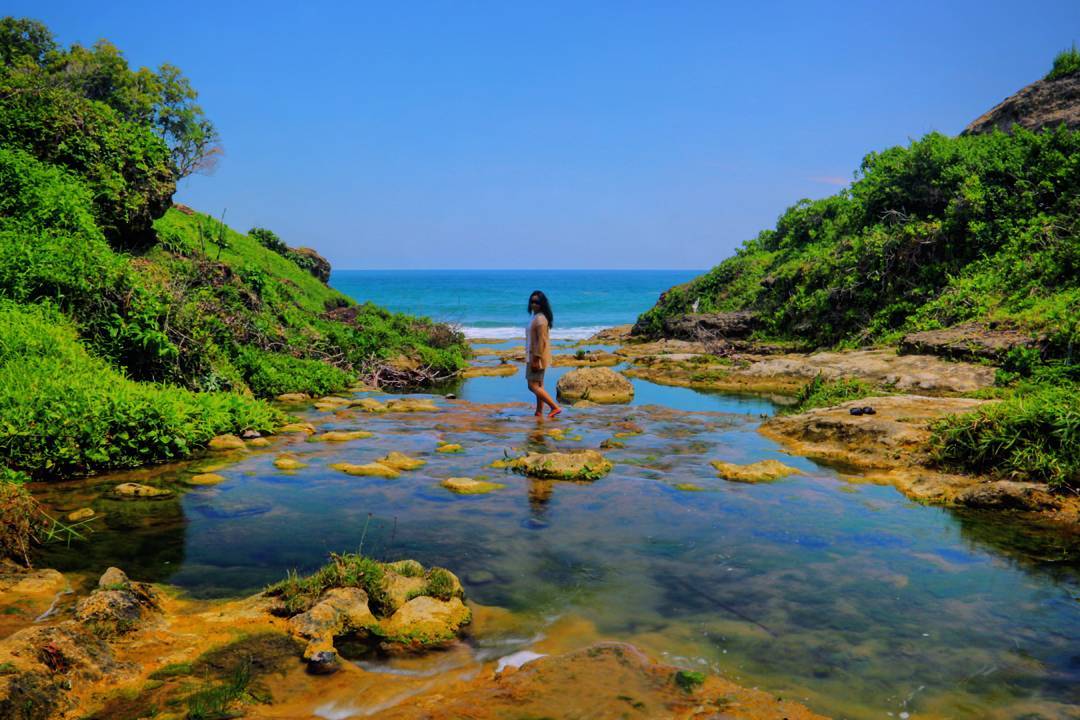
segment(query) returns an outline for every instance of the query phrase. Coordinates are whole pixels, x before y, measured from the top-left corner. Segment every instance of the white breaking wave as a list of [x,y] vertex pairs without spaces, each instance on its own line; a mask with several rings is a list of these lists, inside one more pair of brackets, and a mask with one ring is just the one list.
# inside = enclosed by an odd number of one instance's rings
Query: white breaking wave
[[[464,326],[460,328],[467,338],[504,339],[524,339],[525,329],[525,322],[519,327],[482,327]],[[550,338],[554,340],[582,340],[590,337],[608,326],[597,326],[563,327],[556,326],[550,330]]]

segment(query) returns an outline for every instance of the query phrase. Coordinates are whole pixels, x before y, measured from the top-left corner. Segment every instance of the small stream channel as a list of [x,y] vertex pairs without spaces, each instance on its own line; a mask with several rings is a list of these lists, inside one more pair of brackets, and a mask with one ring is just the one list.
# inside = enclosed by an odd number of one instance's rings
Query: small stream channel
[[[571,619],[600,636],[634,642],[662,660],[717,672],[840,718],[1078,717],[1080,705],[1080,539],[986,513],[952,511],[913,503],[898,492],[787,454],[755,431],[761,416],[776,410],[768,400],[698,392],[637,381],[632,405],[568,410],[560,421],[536,423],[529,400],[520,371],[512,377],[467,379],[438,413],[302,412],[322,430],[363,428],[376,437],[339,444],[307,442],[302,435],[288,437],[267,450],[227,458],[219,487],[189,488],[180,481],[195,470],[222,463],[221,455],[192,463],[34,488],[40,498],[59,511],[91,506],[101,514],[89,543],[46,548],[37,563],[64,571],[122,567],[134,578],[174,584],[201,598],[249,594],[293,569],[312,570],[332,551],[358,549],[387,561],[408,557],[454,570],[476,603],[507,608],[518,618],[513,632],[476,627],[475,648],[488,655],[525,650],[532,639]],[[596,447],[629,419],[645,430],[605,453],[616,465],[612,473],[593,483],[538,482],[488,467],[493,460],[528,449]],[[744,485],[718,479],[708,461],[750,462],[776,458],[804,472],[772,484]],[[369,463],[392,449],[425,458],[429,465],[393,480],[346,476],[328,467],[333,462]],[[175,488],[174,500],[123,502],[106,498],[108,488],[131,479]],[[485,496],[455,496],[437,485],[450,476],[486,477],[506,487]],[[292,473],[275,469],[273,459],[284,450],[294,453],[309,466]],[[434,452],[439,440],[462,444],[460,455]],[[566,430],[561,440],[544,433],[554,426]],[[549,371],[548,389],[567,367]]]

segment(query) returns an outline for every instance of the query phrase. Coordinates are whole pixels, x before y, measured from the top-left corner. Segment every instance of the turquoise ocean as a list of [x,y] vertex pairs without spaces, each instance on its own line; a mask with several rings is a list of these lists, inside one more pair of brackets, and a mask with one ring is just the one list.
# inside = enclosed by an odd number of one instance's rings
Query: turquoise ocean
[[359,302],[372,301],[391,310],[427,316],[458,325],[468,337],[511,338],[522,336],[528,319],[526,308],[528,296],[536,289],[544,291],[552,304],[555,320],[552,339],[583,340],[602,328],[634,322],[639,314],[652,306],[661,293],[700,274],[701,270],[339,270],[332,273],[331,285]]

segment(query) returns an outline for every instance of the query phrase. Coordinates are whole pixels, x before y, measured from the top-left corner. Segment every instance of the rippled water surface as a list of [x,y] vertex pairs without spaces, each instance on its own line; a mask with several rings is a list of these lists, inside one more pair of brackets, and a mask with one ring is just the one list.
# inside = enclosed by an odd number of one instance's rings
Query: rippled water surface
[[[1077,536],[1009,523],[1000,517],[920,506],[889,487],[868,484],[786,454],[755,431],[761,415],[774,411],[766,400],[699,393],[637,381],[634,405],[572,410],[556,423],[536,423],[526,400],[522,373],[512,377],[469,379],[436,414],[307,413],[323,429],[364,428],[376,437],[335,445],[291,437],[268,450],[230,459],[219,487],[187,490],[181,478],[221,458],[121,476],[175,488],[176,500],[122,503],[102,497],[119,476],[44,488],[42,497],[64,510],[89,504],[102,514],[101,527],[88,544],[50,549],[40,562],[61,569],[121,566],[136,578],[174,583],[201,597],[248,593],[294,569],[313,569],[331,552],[358,548],[387,560],[409,557],[449,567],[462,577],[472,601],[511,609],[539,628],[572,615],[593,624],[602,636],[629,640],[672,662],[706,667],[841,717],[1074,717],[1080,701],[1080,592]],[[621,439],[627,447],[605,451],[616,468],[594,483],[538,482],[488,467],[493,460],[528,449],[594,447],[619,430],[628,419],[646,432]],[[713,458],[740,463],[776,458],[804,472],[773,484],[734,484],[717,478],[708,463]],[[351,477],[327,467],[334,462],[367,463],[394,449],[428,460],[428,466],[393,480]],[[486,477],[506,485],[490,495],[461,497],[437,485],[450,476]],[[283,450],[295,453],[310,466],[291,474],[275,469],[271,462]],[[439,440],[462,444],[462,454],[435,453]],[[563,440],[544,434],[554,425],[566,430]],[[700,487],[694,492],[675,487],[686,482]]]

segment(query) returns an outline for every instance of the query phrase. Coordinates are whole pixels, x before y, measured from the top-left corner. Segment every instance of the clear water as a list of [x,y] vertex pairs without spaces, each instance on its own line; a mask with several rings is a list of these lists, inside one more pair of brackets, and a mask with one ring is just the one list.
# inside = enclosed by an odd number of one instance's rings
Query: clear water
[[[567,411],[564,441],[545,436],[527,406],[440,400],[446,410],[437,414],[310,414],[325,429],[363,427],[377,436],[336,446],[293,438],[267,452],[248,454],[221,471],[228,481],[214,488],[188,489],[179,481],[193,469],[175,467],[152,471],[154,482],[178,490],[173,501],[123,503],[103,497],[119,476],[41,488],[41,498],[63,510],[89,504],[101,513],[104,525],[84,547],[50,549],[39,562],[63,570],[120,566],[138,578],[174,583],[203,598],[249,593],[292,569],[311,570],[331,552],[358,548],[385,559],[409,558],[450,567],[462,576],[471,600],[510,609],[540,629],[557,618],[579,617],[595,625],[604,636],[633,641],[671,661],[707,668],[841,717],[1043,717],[1075,717],[1080,677],[1080,538],[1011,523],[994,514],[958,513],[911,503],[891,487],[847,482],[833,471],[785,454],[755,431],[758,415],[771,409],[764,400],[701,396],[636,381],[637,395],[658,403]],[[537,482],[487,467],[504,454],[543,448],[595,447],[629,418],[647,431],[606,454],[616,463],[613,473],[594,483]],[[717,479],[708,460],[749,461],[777,458],[806,473],[769,485],[741,485]],[[394,480],[351,477],[328,468],[330,462],[369,462],[391,449],[428,459],[429,465]],[[522,373],[514,377],[470,379],[461,392],[484,401],[521,395]],[[489,477],[507,486],[489,495],[459,498],[437,485],[450,476]],[[277,471],[271,461],[285,450],[298,453],[310,466],[294,474]],[[433,452],[439,439],[464,445],[460,456]],[[677,483],[697,483],[703,491],[678,490]]]
[[522,337],[527,320],[526,303],[530,292],[540,288],[550,298],[555,317],[554,338],[584,339],[604,327],[634,322],[638,314],[651,307],[661,293],[698,275],[701,271],[683,270],[535,270],[517,271],[495,270],[454,270],[384,271],[345,270],[332,272],[331,285],[359,301],[372,301],[393,310],[427,316],[460,325],[469,337],[513,338]]
[[[176,584],[198,597],[249,594],[293,569],[313,570],[333,551],[358,549],[386,560],[408,557],[454,569],[475,602],[509,609],[534,632],[579,619],[611,638],[630,641],[669,661],[716,671],[841,718],[1080,718],[1080,533],[1020,524],[993,513],[959,512],[914,504],[891,487],[873,485],[786,454],[756,432],[756,423],[775,408],[766,400],[665,387],[638,380],[632,405],[565,411],[566,440],[552,440],[532,418],[523,373],[507,378],[474,378],[450,389],[459,397],[438,414],[309,414],[324,429],[364,428],[377,436],[340,445],[310,443],[300,436],[232,460],[219,487],[190,489],[181,480],[208,461],[34,488],[39,497],[59,512],[90,505],[100,514],[91,542],[46,549],[37,560],[43,566],[97,572],[116,564],[135,578]],[[460,323],[488,336],[506,332],[502,350],[519,345],[526,295],[537,286],[552,295],[558,326],[584,337],[596,327],[629,322],[663,290],[693,273],[536,273],[335,273],[333,283],[355,297]],[[528,449],[595,447],[629,417],[647,431],[606,454],[616,465],[611,474],[591,484],[536,482],[488,467],[493,460]],[[776,457],[805,473],[765,486],[734,484],[718,479],[707,461],[749,462]],[[351,477],[328,468],[332,462],[370,462],[391,449],[425,458],[430,464],[394,480]],[[107,490],[128,479],[176,489],[176,498],[160,502],[109,500]],[[488,477],[507,486],[489,495],[459,498],[437,485],[450,476]],[[310,465],[297,473],[279,472],[271,462],[282,451],[296,452]],[[439,439],[464,445],[460,456],[433,452]],[[567,368],[551,368],[546,379],[549,389]],[[679,483],[698,484],[702,491],[677,490]]]

